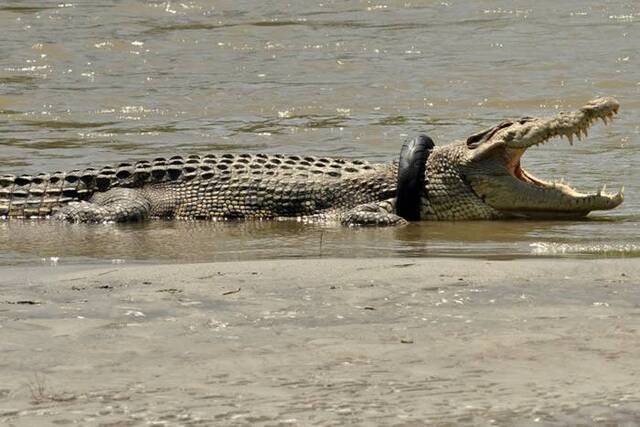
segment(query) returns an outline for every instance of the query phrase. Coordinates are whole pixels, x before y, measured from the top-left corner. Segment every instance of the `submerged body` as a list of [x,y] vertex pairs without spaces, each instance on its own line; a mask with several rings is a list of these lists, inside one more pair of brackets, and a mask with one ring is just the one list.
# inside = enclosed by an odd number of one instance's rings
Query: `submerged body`
[[[255,154],[212,155],[162,158],[103,167],[47,174],[0,177],[0,217],[48,217],[77,222],[119,222],[155,218],[200,219],[216,220],[300,218],[310,220],[337,220],[346,225],[387,225],[405,223],[395,212],[398,163],[374,164],[363,161],[314,157]],[[612,209],[623,201],[622,192],[614,194],[583,194],[565,184],[542,181],[520,168],[520,159],[528,147],[543,143],[555,136],[566,137],[581,136],[596,118],[606,121],[618,111],[618,104],[613,98],[599,98],[572,113],[562,113],[551,119],[525,118],[500,124],[470,137],[466,141],[435,147],[426,161],[424,187],[419,195],[423,220],[458,220],[516,218],[554,218],[581,217],[593,210]]]

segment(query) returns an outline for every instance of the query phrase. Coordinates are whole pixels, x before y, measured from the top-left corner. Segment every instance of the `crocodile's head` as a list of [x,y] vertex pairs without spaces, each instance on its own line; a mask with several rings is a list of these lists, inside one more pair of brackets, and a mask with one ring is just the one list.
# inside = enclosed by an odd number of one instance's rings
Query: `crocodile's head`
[[570,113],[562,112],[552,118],[543,119],[533,118],[525,118],[515,121],[504,122],[492,128],[470,136],[467,140],[461,156],[461,171],[463,178],[477,196],[487,205],[506,217],[541,218],[569,218],[586,216],[590,211],[612,209],[621,204],[623,200],[623,190],[613,194],[605,192],[604,188],[596,193],[584,193],[562,182],[546,181],[536,177],[521,166],[521,158],[529,147],[543,144],[555,137],[567,138],[572,145],[574,136],[580,139],[587,136],[587,130],[599,118],[606,124],[618,113],[619,104],[614,98],[600,98],[591,101],[580,109]]

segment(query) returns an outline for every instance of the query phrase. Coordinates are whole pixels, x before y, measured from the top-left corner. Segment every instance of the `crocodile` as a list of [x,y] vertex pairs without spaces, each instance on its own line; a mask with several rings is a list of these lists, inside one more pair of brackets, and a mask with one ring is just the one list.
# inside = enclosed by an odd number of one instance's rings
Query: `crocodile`
[[[347,225],[396,225],[408,222],[396,212],[399,162],[373,163],[362,160],[309,156],[246,153],[193,155],[126,162],[110,166],[32,175],[5,175],[0,177],[0,218],[49,218],[74,222],[117,222],[138,221],[150,218],[169,218],[193,220],[274,220],[291,218],[307,221],[335,221]],[[613,209],[624,201],[623,190],[610,194],[603,190],[593,193],[583,193],[563,182],[544,181],[522,168],[521,159],[528,148],[543,144],[555,137],[567,138],[573,146],[573,136],[581,139],[597,118],[607,124],[619,110],[619,104],[613,97],[596,98],[574,112],[562,112],[550,118],[524,118],[507,121],[472,135],[465,140],[434,147],[421,166],[421,187],[414,191],[421,220],[484,220],[518,218],[580,218],[592,211]]]

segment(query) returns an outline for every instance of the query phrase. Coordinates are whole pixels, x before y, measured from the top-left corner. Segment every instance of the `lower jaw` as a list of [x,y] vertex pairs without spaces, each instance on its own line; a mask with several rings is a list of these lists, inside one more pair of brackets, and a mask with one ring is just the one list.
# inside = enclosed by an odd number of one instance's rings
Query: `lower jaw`
[[590,211],[546,211],[524,210],[514,210],[512,211],[504,210],[499,211],[506,216],[504,217],[515,219],[554,219],[563,220],[578,219],[586,217]]

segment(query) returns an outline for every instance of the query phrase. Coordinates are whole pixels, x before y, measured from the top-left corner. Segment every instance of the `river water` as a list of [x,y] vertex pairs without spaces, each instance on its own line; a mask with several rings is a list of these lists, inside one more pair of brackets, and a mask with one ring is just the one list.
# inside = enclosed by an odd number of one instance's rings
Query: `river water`
[[458,255],[501,257],[526,256],[640,256],[640,176],[638,172],[640,121],[640,3],[631,1],[328,1],[264,2],[246,1],[161,1],[103,0],[19,1],[3,0],[0,9],[0,173],[53,171],[163,155],[209,152],[281,152],[364,158],[373,162],[395,159],[404,138],[423,131],[443,145],[510,117],[551,114],[578,107],[595,96],[616,96],[622,109],[613,126],[592,128],[589,139],[572,147],[559,141],[529,151],[523,160],[524,167],[544,178],[565,177],[579,189],[597,189],[604,182],[612,189],[625,185],[626,202],[619,208],[581,221],[420,223],[397,229],[347,229],[295,223],[182,223],[155,221],[146,224],[86,226],[13,221],[0,223],[0,263],[104,261],[203,261],[283,257],[416,255],[421,256]]

